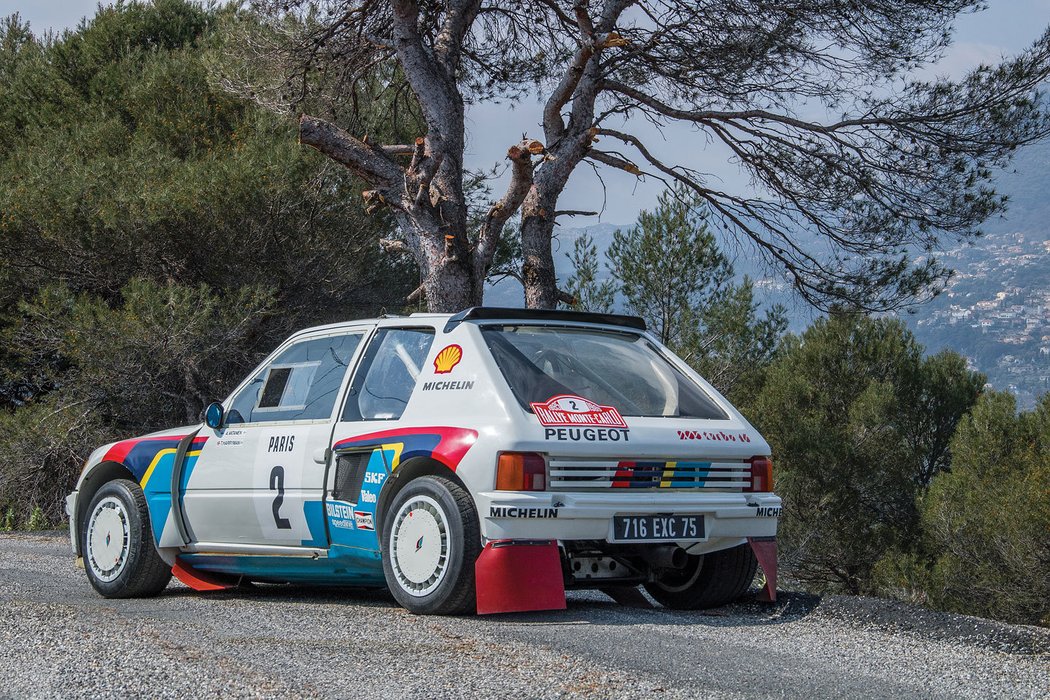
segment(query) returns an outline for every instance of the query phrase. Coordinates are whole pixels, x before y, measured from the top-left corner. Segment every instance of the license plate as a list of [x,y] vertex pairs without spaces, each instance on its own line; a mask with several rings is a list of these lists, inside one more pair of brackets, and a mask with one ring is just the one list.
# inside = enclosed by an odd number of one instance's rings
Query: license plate
[[687,539],[704,539],[704,518],[700,515],[640,515],[638,516],[617,516],[613,517],[614,541],[671,541]]

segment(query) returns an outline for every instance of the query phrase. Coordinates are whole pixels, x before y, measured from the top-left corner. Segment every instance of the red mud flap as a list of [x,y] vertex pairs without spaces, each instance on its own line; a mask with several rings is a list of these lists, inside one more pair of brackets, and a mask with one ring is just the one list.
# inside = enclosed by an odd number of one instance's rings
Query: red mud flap
[[504,540],[487,543],[475,564],[477,613],[484,614],[566,609],[564,582],[558,545],[552,541],[525,541]]
[[761,602],[776,602],[777,564],[777,545],[775,537],[759,537],[747,539],[765,575],[766,585],[758,594],[757,599]]
[[238,580],[216,574],[196,570],[177,557],[171,573],[181,582],[196,591],[206,591],[225,590],[237,586]]

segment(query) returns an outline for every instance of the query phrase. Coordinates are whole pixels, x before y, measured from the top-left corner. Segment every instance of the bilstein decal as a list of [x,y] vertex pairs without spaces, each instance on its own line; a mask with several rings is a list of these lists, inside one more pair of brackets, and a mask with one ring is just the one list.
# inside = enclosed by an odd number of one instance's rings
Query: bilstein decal
[[572,427],[589,426],[626,429],[628,426],[616,408],[611,406],[604,406],[578,396],[570,395],[558,395],[545,402],[533,402],[531,406],[541,425],[555,427]]

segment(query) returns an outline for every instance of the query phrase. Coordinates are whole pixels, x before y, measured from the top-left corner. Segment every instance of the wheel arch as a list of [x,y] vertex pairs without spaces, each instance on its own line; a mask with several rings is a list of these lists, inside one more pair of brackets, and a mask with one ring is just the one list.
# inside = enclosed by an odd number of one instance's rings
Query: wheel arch
[[376,509],[376,517],[377,525],[381,524],[386,510],[400,491],[412,481],[423,476],[438,476],[449,479],[473,496],[470,489],[456,473],[453,469],[433,457],[419,456],[402,462],[390,475],[386,480],[380,493]]
[[126,479],[137,483],[137,480],[129,469],[122,463],[113,461],[103,461],[90,468],[81,478],[78,486],[75,511],[72,515],[71,527],[75,528],[77,535],[74,539],[75,552],[79,556],[83,555],[81,544],[80,529],[83,516],[95,495],[104,484],[117,479]]

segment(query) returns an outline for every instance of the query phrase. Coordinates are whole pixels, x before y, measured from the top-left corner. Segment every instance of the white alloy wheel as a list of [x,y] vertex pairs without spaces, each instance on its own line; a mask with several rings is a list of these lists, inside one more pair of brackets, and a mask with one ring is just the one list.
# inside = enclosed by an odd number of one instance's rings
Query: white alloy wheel
[[450,553],[449,523],[445,513],[437,501],[428,496],[420,494],[405,502],[395,515],[389,543],[389,556],[394,575],[400,587],[407,593],[416,597],[426,596],[438,587],[444,578],[448,568]]
[[130,552],[130,533],[129,516],[123,503],[117,497],[109,496],[98,502],[88,521],[86,562],[99,581],[110,582],[117,578],[127,564]]

